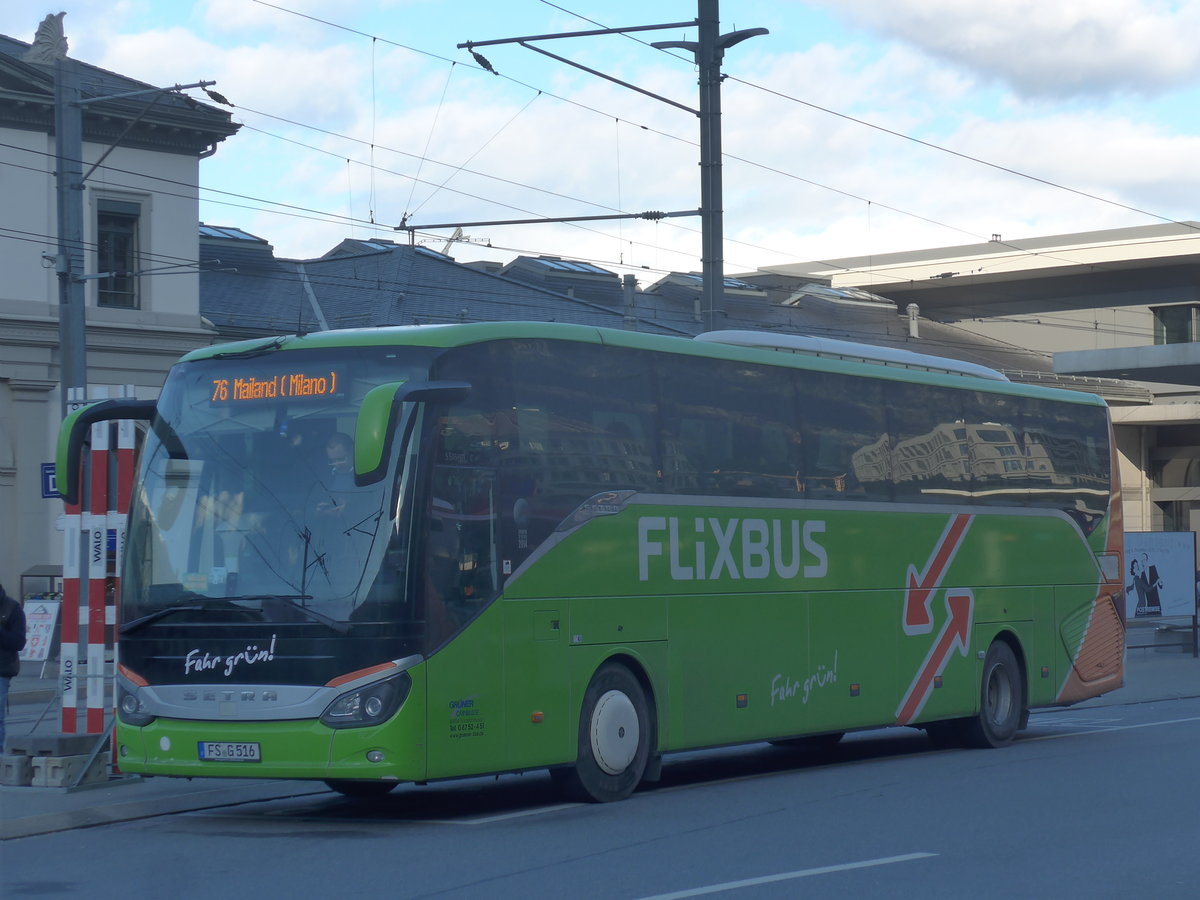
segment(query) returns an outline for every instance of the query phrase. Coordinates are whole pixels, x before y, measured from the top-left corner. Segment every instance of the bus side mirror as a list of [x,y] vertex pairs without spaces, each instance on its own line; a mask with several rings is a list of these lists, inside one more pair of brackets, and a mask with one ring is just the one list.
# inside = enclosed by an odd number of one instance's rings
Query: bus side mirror
[[449,404],[459,403],[469,395],[472,387],[468,382],[396,382],[379,385],[371,389],[363,398],[355,424],[354,464],[356,485],[364,486],[376,483],[384,477],[404,402],[428,401]]
[[79,472],[83,445],[90,432],[91,426],[99,422],[128,419],[149,421],[154,417],[157,401],[117,398],[96,402],[69,413],[61,425],[56,449],[55,472],[57,489],[64,502],[71,505],[79,503],[80,483]]

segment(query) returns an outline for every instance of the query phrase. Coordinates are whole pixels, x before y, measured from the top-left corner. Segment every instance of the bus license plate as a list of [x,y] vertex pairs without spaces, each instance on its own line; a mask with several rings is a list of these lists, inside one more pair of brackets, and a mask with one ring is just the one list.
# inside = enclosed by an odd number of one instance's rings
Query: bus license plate
[[198,742],[198,752],[200,760],[211,761],[261,762],[260,744],[256,742],[213,742]]

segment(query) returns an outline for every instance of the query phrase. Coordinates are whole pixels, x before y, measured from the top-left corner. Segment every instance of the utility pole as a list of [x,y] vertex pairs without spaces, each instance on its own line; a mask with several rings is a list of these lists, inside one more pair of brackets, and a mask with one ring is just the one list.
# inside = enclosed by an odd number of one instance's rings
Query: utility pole
[[[78,63],[67,56],[68,46],[61,22],[66,13],[47,15],[39,27],[35,39],[25,57],[26,61],[52,67],[54,72],[57,242],[54,260],[58,280],[60,381],[61,408],[64,415],[86,402],[87,389],[85,281],[105,277],[113,273],[84,274],[84,191],[87,178],[119,143],[121,138],[111,144],[85,176],[83,172],[83,108],[88,105],[114,99],[166,93],[213,85],[213,80],[166,88],[150,88],[82,100]],[[149,111],[148,107],[127,126],[126,133]]]
[[87,397],[85,282],[75,275],[84,271],[83,228],[82,124],[78,67],[64,54],[55,59],[55,117],[57,228],[57,248],[55,267],[58,280],[61,401],[64,416],[72,407],[72,401],[81,402]]
[[[493,66],[475,51],[476,47],[514,43],[696,115],[700,122],[702,254],[702,280],[701,321],[705,331],[715,330],[723,317],[724,276],[723,267],[723,203],[721,125],[721,65],[725,50],[748,38],[769,33],[766,28],[745,29],[721,35],[719,31],[719,0],[698,0],[698,15],[696,21],[469,42],[456,45],[468,49],[484,69],[495,72]],[[692,26],[698,27],[698,41],[663,41],[650,44],[657,49],[685,49],[693,54],[699,73],[699,109],[694,109],[536,47],[531,42],[571,37],[624,33]],[[586,217],[590,219],[611,218],[651,217],[643,213],[639,216]],[[428,226],[408,226],[406,219],[399,228],[415,229]],[[569,221],[563,218],[536,221]],[[687,215],[681,212],[664,215]],[[480,223],[448,223],[476,225]]]
[[[695,55],[699,76],[699,116],[701,152],[702,262],[702,313],[705,330],[715,330],[724,320],[723,216],[721,92],[723,48],[720,44],[718,0],[698,0],[698,44]],[[722,313],[722,322],[717,321],[718,310]]]
[[721,64],[726,49],[751,37],[770,33],[764,28],[745,29],[721,35],[719,31],[719,0],[698,0],[698,41],[655,41],[651,46],[660,49],[684,49],[693,53],[699,74],[699,100],[702,242],[702,285],[701,318],[706,332],[719,327],[723,318],[724,278],[723,263],[723,202],[721,106]]

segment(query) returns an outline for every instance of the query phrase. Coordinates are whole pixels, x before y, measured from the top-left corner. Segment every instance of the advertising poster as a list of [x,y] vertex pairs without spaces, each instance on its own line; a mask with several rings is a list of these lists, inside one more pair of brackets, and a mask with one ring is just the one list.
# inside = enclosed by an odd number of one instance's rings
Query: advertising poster
[[1191,617],[1196,611],[1197,574],[1195,563],[1195,534],[1191,532],[1126,532],[1125,537],[1125,564],[1126,616],[1129,620],[1153,617]]
[[18,654],[21,661],[47,661],[50,650],[60,605],[57,600],[44,600],[30,599],[24,606],[27,625],[27,638],[26,647]]

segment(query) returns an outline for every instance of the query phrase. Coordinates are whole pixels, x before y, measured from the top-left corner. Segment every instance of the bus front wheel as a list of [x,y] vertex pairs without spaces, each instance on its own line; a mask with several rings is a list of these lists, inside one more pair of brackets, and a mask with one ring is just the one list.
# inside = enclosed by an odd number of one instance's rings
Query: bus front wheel
[[646,771],[653,729],[645,693],[639,681],[626,667],[616,663],[606,663],[597,670],[585,692],[579,725],[577,757],[574,767],[551,770],[556,783],[572,798],[586,801],[605,802],[625,799],[636,789]]
[[987,748],[1001,747],[1010,744],[1020,727],[1025,703],[1025,685],[1024,672],[1009,644],[1002,640],[996,640],[990,647],[985,657],[982,676],[979,714],[968,721],[964,736],[968,746]]

